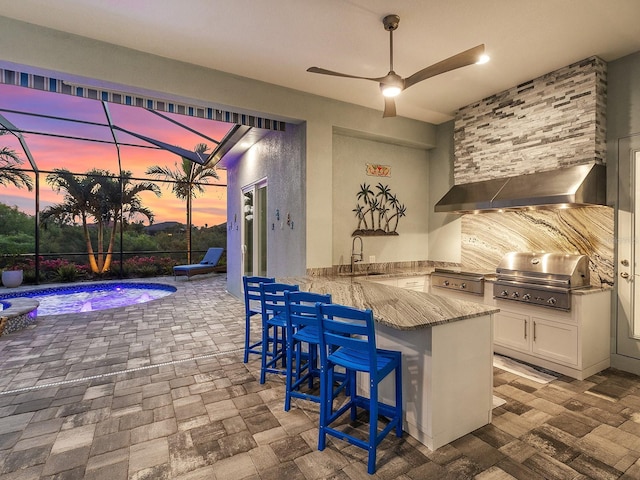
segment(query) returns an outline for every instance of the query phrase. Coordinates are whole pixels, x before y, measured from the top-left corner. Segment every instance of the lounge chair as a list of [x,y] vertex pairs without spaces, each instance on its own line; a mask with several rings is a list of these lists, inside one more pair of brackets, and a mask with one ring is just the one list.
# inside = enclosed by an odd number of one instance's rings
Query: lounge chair
[[201,262],[196,264],[182,265],[177,265],[173,267],[174,278],[177,279],[177,276],[187,276],[189,278],[194,275],[210,273],[215,271],[220,258],[224,250],[223,248],[209,248]]

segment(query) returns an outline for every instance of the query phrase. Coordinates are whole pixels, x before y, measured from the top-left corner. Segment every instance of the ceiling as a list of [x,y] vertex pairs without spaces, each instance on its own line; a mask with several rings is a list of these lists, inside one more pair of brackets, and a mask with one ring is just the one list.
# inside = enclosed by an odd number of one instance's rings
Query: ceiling
[[394,70],[402,77],[483,42],[492,60],[487,64],[468,66],[424,81],[403,92],[396,100],[398,115],[438,124],[452,119],[456,109],[592,55],[610,61],[640,50],[640,0],[345,0],[182,0],[63,0],[0,0],[0,11],[4,16],[206,67],[376,109],[382,112],[383,101],[377,84],[369,81],[325,76],[306,72],[307,67],[314,66],[361,76],[380,77],[389,71],[389,34],[383,28],[381,20],[387,13],[399,14],[401,21],[394,37]]

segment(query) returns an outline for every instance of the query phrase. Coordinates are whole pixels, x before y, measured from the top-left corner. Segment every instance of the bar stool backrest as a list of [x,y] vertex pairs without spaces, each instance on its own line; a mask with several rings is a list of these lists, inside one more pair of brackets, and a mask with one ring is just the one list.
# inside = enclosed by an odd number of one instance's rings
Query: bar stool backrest
[[331,303],[331,294],[322,294],[313,292],[289,291],[285,297],[285,302],[287,318],[287,327],[296,326],[298,329],[306,326],[319,326],[319,320],[316,313],[316,303]]
[[284,315],[285,309],[285,292],[299,291],[299,286],[297,285],[274,282],[275,283],[260,283],[260,298],[262,309],[263,321],[266,321],[271,318],[280,314]]
[[243,276],[243,284],[245,307],[245,311],[247,315],[253,315],[261,313],[260,300],[260,283],[274,283],[276,278],[257,276]]
[[320,346],[321,361],[325,362],[325,355],[341,346],[360,358],[362,354],[367,355],[370,371],[375,371],[376,359],[376,342],[373,313],[371,309],[361,310],[347,306],[335,304],[322,304],[317,306],[317,313],[320,320],[321,339]]

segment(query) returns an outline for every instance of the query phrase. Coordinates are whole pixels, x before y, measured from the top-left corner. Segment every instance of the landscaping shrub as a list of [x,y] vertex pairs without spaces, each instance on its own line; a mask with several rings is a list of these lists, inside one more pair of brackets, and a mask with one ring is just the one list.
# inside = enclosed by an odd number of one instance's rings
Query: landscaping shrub
[[79,276],[79,272],[75,264],[70,263],[59,266],[56,270],[57,280],[63,282],[72,282],[77,280]]

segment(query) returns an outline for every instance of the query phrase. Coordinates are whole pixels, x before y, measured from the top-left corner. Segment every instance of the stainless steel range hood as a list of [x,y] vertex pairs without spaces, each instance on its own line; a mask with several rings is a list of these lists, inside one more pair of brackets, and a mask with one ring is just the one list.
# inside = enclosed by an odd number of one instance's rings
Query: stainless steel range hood
[[435,212],[475,213],[484,211],[524,209],[561,208],[576,206],[606,205],[606,166],[591,163],[554,170],[517,176],[458,185],[453,186],[435,206]]

